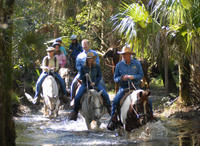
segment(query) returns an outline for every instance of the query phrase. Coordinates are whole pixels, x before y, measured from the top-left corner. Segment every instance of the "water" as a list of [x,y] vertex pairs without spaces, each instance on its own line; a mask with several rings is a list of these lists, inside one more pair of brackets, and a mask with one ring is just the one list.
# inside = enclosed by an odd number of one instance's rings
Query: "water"
[[60,110],[58,118],[50,120],[48,118],[44,118],[41,113],[31,114],[26,115],[22,117],[17,117],[15,118],[17,138],[16,139],[16,144],[19,145],[114,145],[149,146],[177,146],[196,146],[200,145],[200,121],[173,120],[165,119],[152,123],[148,123],[148,124],[136,130],[128,135],[123,132],[117,131],[112,132],[107,130],[106,127],[108,123],[109,117],[107,114],[101,119],[102,123],[99,130],[87,130],[84,118],[79,114],[77,121],[69,121],[67,118],[69,111]]

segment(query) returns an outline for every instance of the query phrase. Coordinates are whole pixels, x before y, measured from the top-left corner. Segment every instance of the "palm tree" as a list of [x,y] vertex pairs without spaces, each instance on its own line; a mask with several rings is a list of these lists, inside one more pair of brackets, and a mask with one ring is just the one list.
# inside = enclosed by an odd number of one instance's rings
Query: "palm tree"
[[[120,13],[119,13],[114,16],[110,19],[114,22],[115,30],[119,31],[120,34],[125,37],[129,44],[133,45],[134,43],[134,48],[137,53],[143,57],[146,56],[143,54],[148,54],[152,58],[156,58],[155,61],[157,61],[158,66],[165,84],[166,90],[167,95],[168,93],[168,77],[169,79],[170,91],[172,91],[177,88],[174,79],[170,70],[171,69],[167,67],[168,63],[168,59],[166,54],[167,46],[166,48],[167,38],[166,31],[162,29],[160,24],[150,15],[148,10],[146,9],[145,5],[142,2],[138,3],[133,3],[130,5],[123,3],[122,4],[120,8]],[[164,73],[164,66],[166,67],[165,70],[166,70]],[[165,60],[162,59],[165,57]],[[151,49],[146,49],[149,48]],[[165,66],[164,64],[165,61]]]
[[159,0],[154,7],[152,13],[154,18],[159,18],[157,19],[162,26],[164,22],[169,28],[169,33],[171,33],[174,37],[175,35],[174,43],[176,44],[177,48],[174,50],[178,57],[179,63],[179,101],[180,101],[186,104],[190,104],[195,101],[193,100],[194,98],[189,97],[191,96],[192,85],[191,87],[190,83],[191,79],[195,77],[193,75],[192,77],[191,66],[193,66],[193,72],[197,70],[195,66],[197,65],[195,55],[200,55],[200,54],[196,54],[197,52],[197,44],[199,44],[199,40],[200,18],[200,1],[198,0],[190,0],[192,1],[184,0],[185,1],[177,0],[179,1],[173,0],[169,0],[165,1]]

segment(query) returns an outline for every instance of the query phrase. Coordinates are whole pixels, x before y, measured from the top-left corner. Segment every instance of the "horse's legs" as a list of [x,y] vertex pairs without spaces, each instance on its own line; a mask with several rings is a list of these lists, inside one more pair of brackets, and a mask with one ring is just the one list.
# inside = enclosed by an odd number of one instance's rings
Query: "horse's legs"
[[91,128],[90,126],[91,120],[90,120],[87,118],[85,118],[86,124],[89,131]]
[[44,104],[44,116],[46,117],[48,115],[48,111],[47,106],[48,105]]
[[58,97],[56,104],[56,106],[54,112],[54,116],[57,117],[58,115],[59,108],[60,104],[60,101]]

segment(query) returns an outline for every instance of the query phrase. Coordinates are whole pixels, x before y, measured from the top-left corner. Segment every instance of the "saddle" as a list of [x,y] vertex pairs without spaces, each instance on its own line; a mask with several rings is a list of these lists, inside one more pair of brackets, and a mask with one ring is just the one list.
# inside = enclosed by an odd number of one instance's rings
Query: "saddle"
[[121,99],[119,105],[119,109],[121,107],[125,100],[134,90],[135,89],[130,89],[132,90],[127,89],[126,91],[125,89],[125,94],[124,95]]

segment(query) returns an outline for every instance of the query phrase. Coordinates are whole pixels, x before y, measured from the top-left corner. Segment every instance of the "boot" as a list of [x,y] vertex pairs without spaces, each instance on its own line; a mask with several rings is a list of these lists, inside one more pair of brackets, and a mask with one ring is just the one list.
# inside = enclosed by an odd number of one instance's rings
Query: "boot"
[[72,120],[76,121],[78,116],[78,112],[74,111],[72,111],[69,116],[69,120]]
[[109,130],[114,131],[117,127],[118,120],[117,119],[117,114],[115,111],[115,113],[109,122],[107,128]]

